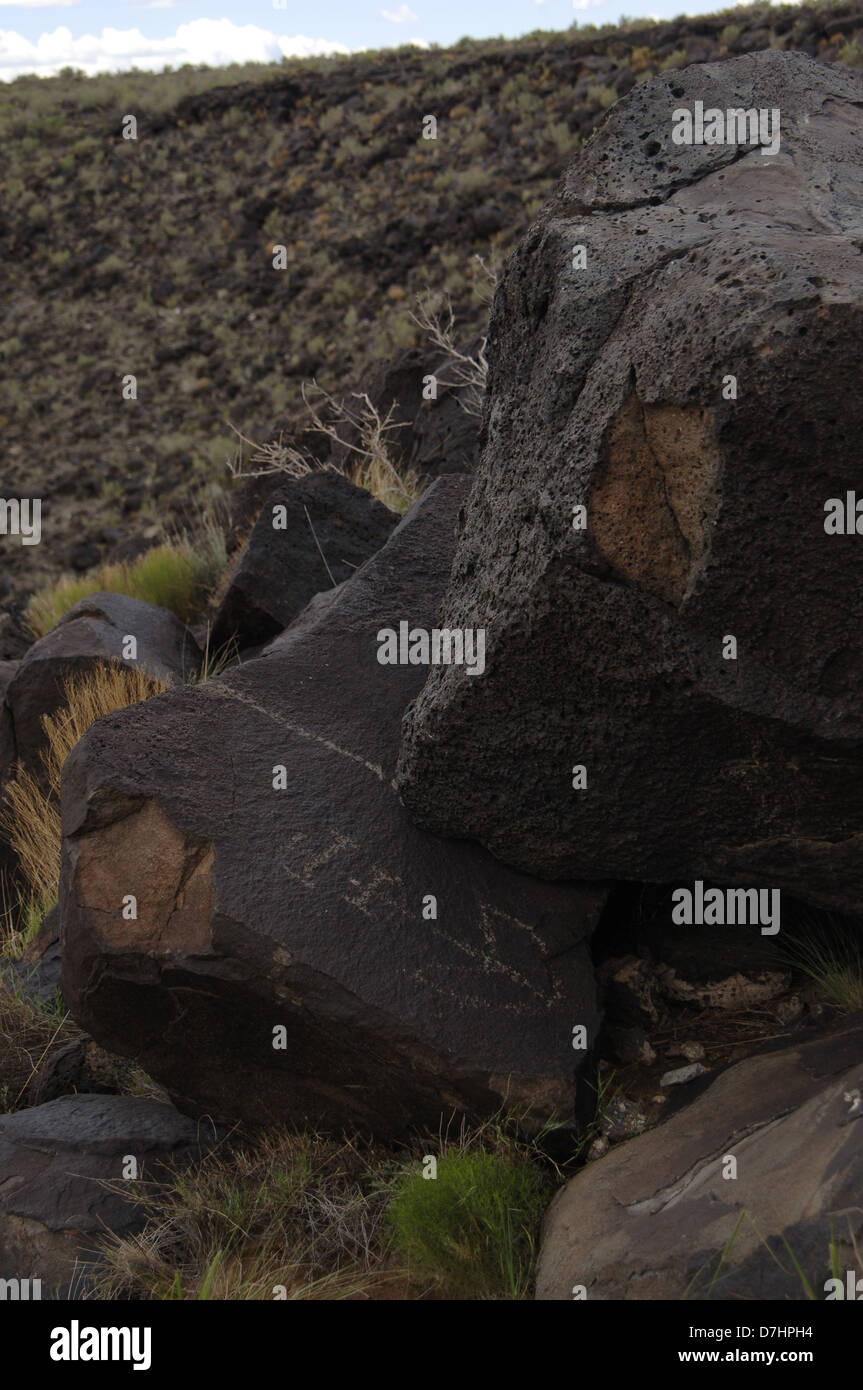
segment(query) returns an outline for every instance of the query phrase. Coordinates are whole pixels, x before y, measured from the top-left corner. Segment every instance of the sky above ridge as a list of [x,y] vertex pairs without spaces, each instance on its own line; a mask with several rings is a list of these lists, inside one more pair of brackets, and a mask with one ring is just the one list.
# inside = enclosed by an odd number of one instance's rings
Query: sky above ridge
[[[682,12],[675,0],[539,0],[401,0],[211,0],[45,0],[0,0],[0,79],[7,81],[22,73],[50,75],[69,65],[90,73],[138,68],[152,70],[189,63],[220,65],[234,61],[278,61],[281,56],[355,51],[411,43],[448,45],[465,36],[483,38],[502,35],[510,39],[539,28],[563,31],[573,23],[615,24],[624,10],[628,16],[671,18]],[[722,0],[694,3],[686,13],[706,13],[723,7]]]

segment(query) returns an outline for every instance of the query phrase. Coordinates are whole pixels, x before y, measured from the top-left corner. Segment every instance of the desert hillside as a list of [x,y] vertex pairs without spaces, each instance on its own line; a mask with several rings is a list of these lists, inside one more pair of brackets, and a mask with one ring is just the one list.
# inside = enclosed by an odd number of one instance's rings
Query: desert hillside
[[[232,426],[252,440],[265,439],[302,414],[301,385],[313,377],[331,394],[363,390],[375,362],[423,339],[410,315],[422,293],[451,296],[457,331],[467,342],[486,325],[489,281],[477,255],[495,272],[522,237],[569,161],[617,99],[658,72],[766,48],[797,50],[825,61],[856,65],[863,56],[863,4],[761,6],[661,24],[533,33],[515,41],[464,41],[451,50],[405,48],[345,58],[285,61],[280,65],[96,77],[21,78],[0,88],[0,260],[5,310],[0,416],[5,462],[3,494],[43,497],[45,545],[5,552],[0,599],[14,613],[23,594],[66,571],[79,572],[155,540],[158,525],[190,526],[229,486],[225,462],[238,445]],[[21,646],[6,618],[0,658],[20,655]],[[438,139],[422,139],[422,117],[436,115]],[[137,400],[123,400],[123,377],[137,377]],[[137,140],[121,138],[126,115],[137,118]],[[274,271],[272,247],[284,244],[286,268]]]

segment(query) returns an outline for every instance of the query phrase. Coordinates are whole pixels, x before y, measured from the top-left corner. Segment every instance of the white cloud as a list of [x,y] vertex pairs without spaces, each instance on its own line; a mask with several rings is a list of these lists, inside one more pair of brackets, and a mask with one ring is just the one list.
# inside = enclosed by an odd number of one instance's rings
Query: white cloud
[[399,24],[411,21],[416,22],[420,18],[410,8],[406,3],[402,3],[396,11],[390,11],[385,9],[380,11],[381,17],[390,22],[395,24]]
[[161,39],[146,37],[136,28],[125,30],[104,27],[100,35],[73,37],[68,27],[62,26],[33,42],[14,31],[0,30],[0,80],[10,80],[22,72],[50,76],[67,65],[81,69],[88,74],[136,68],[155,71],[169,64],[175,67],[187,63],[217,66],[234,62],[279,61],[282,56],[315,56],[335,52],[346,54],[351,51],[341,43],[302,36],[287,37],[252,25],[236,25],[225,17],[219,20],[199,19],[180,25],[172,36]]
[[82,0],[0,0],[0,7],[31,9],[54,7],[67,7],[80,4]]
[[572,0],[572,8],[581,11],[602,6],[606,3],[606,0]]

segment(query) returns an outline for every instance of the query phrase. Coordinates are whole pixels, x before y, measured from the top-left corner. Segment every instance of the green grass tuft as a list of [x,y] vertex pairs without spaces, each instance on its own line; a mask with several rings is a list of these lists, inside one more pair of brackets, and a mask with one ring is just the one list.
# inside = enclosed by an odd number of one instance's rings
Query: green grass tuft
[[206,544],[197,547],[185,538],[155,547],[135,561],[100,566],[81,578],[67,579],[34,595],[26,610],[26,621],[37,639],[48,632],[76,602],[100,591],[126,595],[169,610],[183,621],[188,621],[200,608],[208,592],[216,583],[225,563],[224,544],[221,548],[209,537]]
[[424,1178],[416,1164],[405,1170],[395,1184],[395,1195],[388,1210],[394,1248],[413,1274],[435,1281],[447,1297],[474,1299],[522,1299],[528,1297],[533,1274],[539,1223],[548,1199],[542,1174],[528,1158],[470,1150],[443,1154],[438,1160],[436,1178]]
[[786,939],[780,948],[783,959],[815,982],[821,988],[826,1003],[845,1015],[863,1010],[863,934],[852,925],[832,917],[814,920],[807,917]]

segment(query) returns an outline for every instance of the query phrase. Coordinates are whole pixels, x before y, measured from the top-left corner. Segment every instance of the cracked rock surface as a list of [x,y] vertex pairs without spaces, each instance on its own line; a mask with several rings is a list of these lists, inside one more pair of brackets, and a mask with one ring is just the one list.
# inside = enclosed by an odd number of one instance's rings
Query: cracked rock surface
[[858,1103],[863,1074],[863,1015],[857,1014],[821,1036],[749,1058],[724,1070],[700,1096],[662,1125],[623,1144],[581,1171],[557,1194],[543,1222],[536,1295],[539,1300],[572,1299],[574,1286],[583,1286],[588,1300],[703,1300],[801,1300],[808,1297],[789,1250],[819,1299],[824,1297],[824,1282],[832,1276],[830,1244],[834,1240],[840,1270],[856,1268],[855,1246],[863,1233],[860,1193],[863,1176],[863,1110]]
[[[486,629],[486,672],[475,678],[456,666],[435,668],[405,718],[397,785],[415,823],[438,834],[474,838],[508,864],[549,877],[607,877],[681,883],[695,877],[782,887],[822,906],[863,907],[863,647],[859,641],[863,540],[825,532],[825,502],[857,487],[863,414],[863,85],[860,75],[823,66],[801,55],[767,51],[730,61],[677,70],[640,85],[609,112],[512,258],[495,298],[490,333],[491,370],[478,475],[467,505],[441,623]],[[773,157],[750,145],[674,145],[673,111],[706,107],[780,110],[781,146]],[[587,787],[573,790],[573,766],[586,768]],[[737,659],[722,657],[726,636],[737,639]],[[572,526],[579,505],[587,508],[586,528]]]

